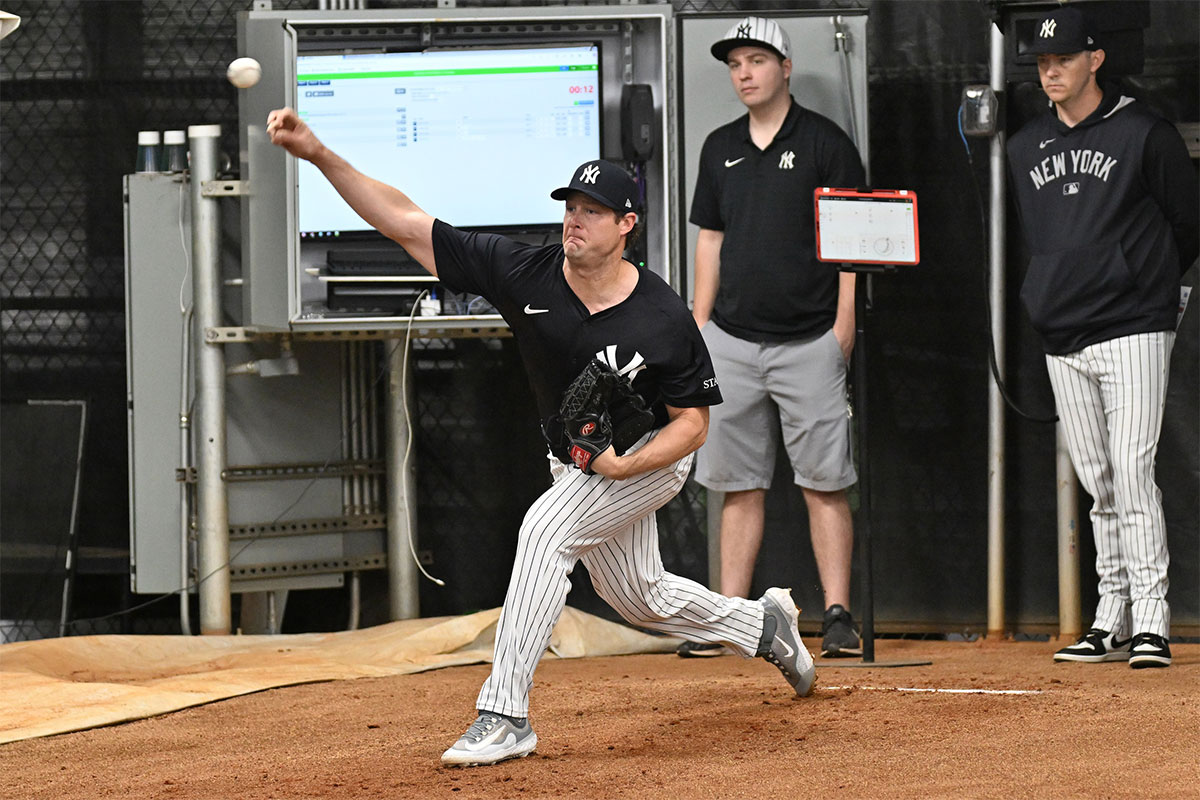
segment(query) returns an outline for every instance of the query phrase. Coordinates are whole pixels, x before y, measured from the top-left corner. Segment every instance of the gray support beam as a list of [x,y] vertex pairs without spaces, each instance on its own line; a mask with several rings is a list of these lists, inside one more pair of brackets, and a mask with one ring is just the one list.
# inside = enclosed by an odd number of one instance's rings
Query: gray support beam
[[[987,631],[989,636],[1002,636],[1005,632],[1005,443],[1004,399],[995,380],[990,380],[988,388],[988,608]],[[991,335],[994,344],[997,372],[1000,380],[1004,380],[1006,352],[1005,257],[1006,214],[1005,137],[1003,126],[999,126],[990,143],[990,215],[989,248],[990,282],[988,287],[992,326]],[[990,86],[999,98],[1004,96],[1006,87],[1004,37],[1000,28],[993,23],[990,38]]]
[[708,557],[708,587],[715,591],[720,591],[722,586],[721,551],[721,522],[725,493],[706,489],[707,493],[706,513],[707,517],[708,543],[707,553]]
[[203,196],[203,183],[216,179],[220,125],[195,125],[188,128],[191,169],[192,245],[193,289],[198,343],[196,347],[196,424],[197,518],[200,630],[201,634],[229,634],[231,630],[228,500],[223,475],[226,463],[225,363],[222,343],[208,340],[207,331],[222,324],[220,303],[221,281],[219,255],[220,233],[218,199]]
[[415,459],[411,453],[412,435],[408,411],[413,393],[407,363],[409,341],[407,337],[391,347],[389,357],[389,376],[387,402],[388,436],[386,458],[389,483],[387,495],[387,542],[390,620],[417,618],[419,614],[417,567],[411,551],[415,548],[416,489],[415,482]]
[[1056,467],[1057,491],[1059,610],[1059,635],[1075,639],[1082,633],[1080,575],[1078,499],[1078,483],[1068,451],[1062,422],[1056,424]]

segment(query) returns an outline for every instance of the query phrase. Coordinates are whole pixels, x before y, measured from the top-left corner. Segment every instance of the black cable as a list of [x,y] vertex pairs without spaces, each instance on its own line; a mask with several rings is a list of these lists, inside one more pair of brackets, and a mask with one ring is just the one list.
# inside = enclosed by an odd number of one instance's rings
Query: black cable
[[962,122],[963,110],[961,104],[958,110],[958,130],[964,146],[979,214],[985,282],[984,302],[988,341],[988,353],[990,370],[1003,399],[1010,409],[1021,417],[1032,422],[1053,424],[1059,420],[1058,416],[1046,417],[1035,416],[1024,411],[1010,396],[998,369],[993,332],[993,312],[989,290],[992,275],[988,249],[989,239],[987,219],[981,186],[976,171],[970,146],[963,130]]

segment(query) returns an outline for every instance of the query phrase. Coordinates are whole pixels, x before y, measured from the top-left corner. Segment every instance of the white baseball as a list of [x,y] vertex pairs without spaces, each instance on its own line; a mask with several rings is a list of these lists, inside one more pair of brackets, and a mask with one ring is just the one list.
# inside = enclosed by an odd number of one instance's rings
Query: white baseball
[[226,74],[228,79],[237,88],[244,89],[252,87],[260,80],[262,72],[261,66],[258,61],[250,57],[240,57],[229,63]]

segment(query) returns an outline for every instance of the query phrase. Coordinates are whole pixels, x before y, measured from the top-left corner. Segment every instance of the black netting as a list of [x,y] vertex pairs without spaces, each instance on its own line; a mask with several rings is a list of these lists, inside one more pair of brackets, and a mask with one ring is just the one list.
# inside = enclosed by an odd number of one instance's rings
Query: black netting
[[[125,378],[124,251],[121,176],[133,170],[137,131],[181,129],[190,124],[220,123],[226,130],[221,149],[236,157],[236,94],[221,73],[236,49],[236,13],[249,5],[243,2],[33,2],[16,0],[4,8],[22,18],[21,26],[0,45],[0,264],[0,384],[6,401],[30,398],[80,399],[89,403],[88,432],[94,443],[85,454],[79,513],[78,587],[69,616],[100,616],[133,606],[129,585]],[[74,627],[78,633],[124,630],[167,632],[178,627],[169,602],[163,608]],[[6,592],[0,618],[23,614]],[[47,569],[37,580],[60,584],[61,566]],[[21,535],[6,514],[3,536],[6,543]],[[11,587],[31,578],[16,576],[6,566],[4,582]],[[38,621],[36,634],[54,635],[58,619],[50,629]],[[6,474],[20,469],[19,458],[4,463]]]
[[[129,595],[122,177],[133,169],[137,131],[181,129],[192,124],[221,124],[221,149],[230,170],[237,166],[237,95],[222,73],[236,53],[236,16],[251,0],[7,0],[5,10],[23,17],[20,29],[0,44],[0,388],[6,401],[47,398],[87,400],[89,411],[78,526],[80,552],[73,616],[98,616],[121,611],[145,599]],[[870,342],[872,494],[876,516],[877,603],[893,619],[944,620],[948,626],[982,619],[986,506],[986,336],[980,230],[973,198],[972,176],[986,180],[985,145],[977,142],[974,174],[965,159],[953,120],[963,82],[986,82],[988,14],[1004,3],[937,1],[920,3],[836,0],[672,0],[681,16],[868,8],[872,172],[877,185],[913,187],[921,198],[923,264],[909,276],[880,279]],[[517,525],[544,469],[531,403],[511,340],[438,340],[418,347],[421,553],[433,573],[478,590],[458,599],[425,584],[421,600],[429,614],[497,603],[504,591]],[[1009,426],[1011,617],[1041,619],[1053,603],[1052,438],[1027,423]],[[1197,118],[1196,4],[1164,1],[1152,4],[1144,75],[1124,80],[1129,91],[1175,120]],[[1196,449],[1171,442],[1160,452],[1172,535],[1172,575],[1173,586],[1192,587],[1177,606],[1183,618],[1195,620],[1195,508],[1194,490]],[[659,515],[663,555],[669,569],[703,581],[707,575],[704,492],[692,484]],[[1050,408],[1043,366],[1016,297],[1017,270],[1009,300],[1009,374],[1017,399],[1039,412]],[[1195,417],[1195,310],[1178,349],[1190,371],[1172,375],[1173,407],[1165,431]],[[78,632],[177,630],[173,597],[139,613],[77,626]],[[14,582],[6,564],[2,582],[57,602],[63,568],[55,550],[29,584]],[[26,609],[3,596],[0,620],[27,615],[39,635],[51,635],[58,624],[53,607]],[[802,530],[763,556],[772,566],[811,559]],[[1008,92],[1012,119],[1041,103],[1037,87],[1022,82]],[[458,0],[460,8],[553,4],[508,0]],[[374,2],[370,8],[435,8],[436,0]],[[318,0],[273,0],[273,9],[314,9]],[[795,496],[777,500],[781,515],[804,515]],[[477,452],[481,436],[492,443],[503,459]],[[816,595],[809,572],[802,572],[798,590]],[[363,585],[382,591],[377,575]],[[13,541],[6,513],[3,540]],[[511,429],[494,431],[496,418]]]

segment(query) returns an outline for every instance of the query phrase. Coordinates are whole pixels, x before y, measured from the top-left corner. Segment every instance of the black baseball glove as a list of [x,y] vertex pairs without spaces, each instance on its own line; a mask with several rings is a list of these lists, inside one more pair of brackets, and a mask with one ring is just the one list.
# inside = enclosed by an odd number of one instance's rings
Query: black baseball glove
[[590,465],[593,459],[612,445],[617,455],[622,455],[654,426],[654,417],[629,380],[596,359],[592,359],[566,389],[557,415],[547,421],[543,431],[553,453],[565,463],[573,463],[582,471],[591,475]]

